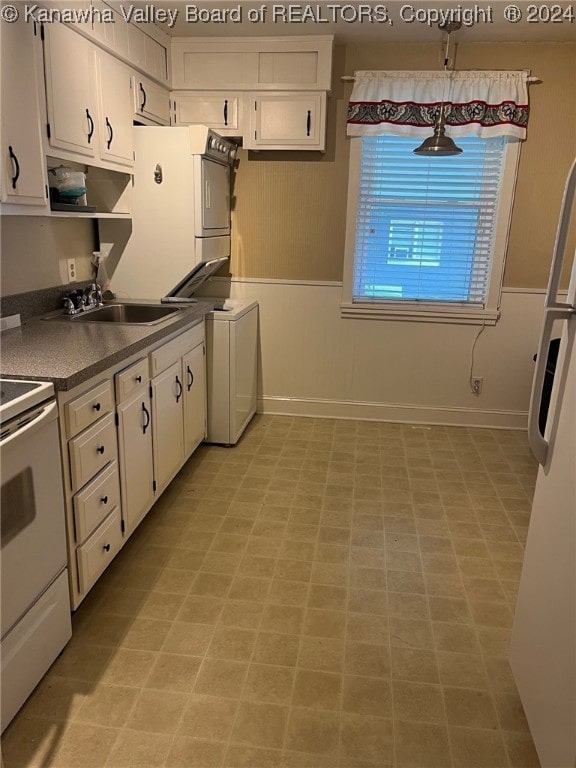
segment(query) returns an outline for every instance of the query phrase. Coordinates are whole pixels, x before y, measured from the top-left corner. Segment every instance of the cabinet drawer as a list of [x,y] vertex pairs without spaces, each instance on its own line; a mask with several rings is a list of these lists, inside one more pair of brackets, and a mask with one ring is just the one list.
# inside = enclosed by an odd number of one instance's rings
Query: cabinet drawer
[[121,520],[120,509],[116,507],[94,533],[82,546],[77,549],[77,560],[80,592],[87,592],[121,548],[122,542]]
[[64,410],[67,436],[73,437],[107,413],[113,411],[114,403],[111,382],[105,381],[77,398],[65,404]]
[[116,398],[118,403],[123,401],[139,388],[148,385],[148,362],[146,358],[143,358],[114,376],[115,380]]
[[87,483],[92,477],[111,461],[117,459],[117,450],[116,433],[113,416],[108,415],[69,442],[69,451],[71,467],[71,479],[73,492],[77,490]]
[[85,488],[74,497],[74,515],[76,531],[76,541],[81,544],[97,527],[115,507],[120,505],[120,493],[117,461],[114,461],[94,478]]
[[204,321],[200,322],[187,331],[160,347],[150,353],[150,362],[152,377],[166,369],[180,358],[188,351],[200,343],[204,341]]

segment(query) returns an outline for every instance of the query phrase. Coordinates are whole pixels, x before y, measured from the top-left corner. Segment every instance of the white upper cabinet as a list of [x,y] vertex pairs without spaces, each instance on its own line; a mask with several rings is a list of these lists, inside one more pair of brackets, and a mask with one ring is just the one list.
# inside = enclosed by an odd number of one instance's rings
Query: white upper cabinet
[[247,95],[251,106],[250,115],[250,127],[244,137],[244,147],[248,149],[310,149],[323,151],[325,146],[325,126],[326,94],[315,92],[288,92],[268,93],[254,92]]
[[177,125],[205,124],[225,136],[243,137],[243,147],[250,149],[290,150],[299,149],[323,151],[325,143],[326,97],[331,87],[333,36],[311,37],[239,38],[174,38],[172,44],[173,122]]
[[131,74],[129,69],[121,62],[106,53],[99,51],[95,53],[98,76],[99,110],[99,131],[100,153],[102,158],[121,165],[133,166],[132,111],[131,88]]
[[33,205],[47,207],[47,191],[46,170],[44,165],[39,104],[40,94],[36,35],[40,34],[38,25],[26,22],[22,16],[14,23],[3,22],[0,26],[1,42],[1,150],[1,203],[14,203],[27,206]]
[[333,36],[314,37],[251,38],[174,38],[172,42],[172,84],[174,89],[205,90],[227,89],[234,90],[309,90],[330,91]]
[[49,131],[48,142],[51,149],[62,150],[92,158],[96,158],[98,150],[97,121],[97,104],[93,46],[83,37],[63,24],[57,23],[43,26],[44,41],[46,94]]
[[170,121],[170,96],[168,91],[155,83],[139,74],[134,74],[132,78],[133,119],[137,122],[146,124],[169,125]]
[[171,93],[174,101],[174,125],[188,125],[203,124],[208,125],[222,136],[238,136],[242,134],[243,128],[242,120],[243,104],[243,93],[230,91],[182,91]]
[[[126,3],[122,4],[122,12],[117,8],[113,8],[107,0],[74,0],[84,6],[91,5],[92,11],[89,21],[72,24],[74,30],[104,48],[114,56],[137,68],[154,79],[167,83],[168,79],[168,57],[169,37],[156,26],[149,23],[139,26],[126,20],[138,21],[141,15],[137,18],[135,4]],[[50,0],[54,3],[62,0]]]
[[131,72],[123,63],[98,48],[73,30],[62,24],[53,24],[44,26],[44,57],[48,127],[48,141],[47,154],[62,159],[82,162],[115,170],[125,170],[133,167]]

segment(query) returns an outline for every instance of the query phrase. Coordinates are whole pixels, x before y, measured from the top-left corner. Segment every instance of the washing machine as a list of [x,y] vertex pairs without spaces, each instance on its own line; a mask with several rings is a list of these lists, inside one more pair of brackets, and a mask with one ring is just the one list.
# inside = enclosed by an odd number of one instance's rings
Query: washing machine
[[256,412],[258,384],[257,374],[258,356],[258,303],[252,300],[207,298],[215,303],[215,310],[206,316],[207,399],[207,433],[206,442],[228,445],[235,445]]
[[[258,383],[257,373],[258,359],[258,301],[204,296],[200,299],[213,302],[215,309],[206,315],[207,421],[207,433],[206,442],[227,445],[235,445],[256,412]],[[229,260],[226,256],[197,264],[162,301],[173,303],[195,302],[198,289]]]

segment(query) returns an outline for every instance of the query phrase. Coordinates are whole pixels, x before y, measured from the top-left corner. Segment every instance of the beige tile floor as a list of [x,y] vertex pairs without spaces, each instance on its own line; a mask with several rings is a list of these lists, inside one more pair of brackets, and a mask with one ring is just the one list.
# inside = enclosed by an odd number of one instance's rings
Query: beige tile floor
[[5,768],[375,768],[536,768],[538,763],[506,657],[536,469],[522,432],[277,417],[257,417],[238,447],[200,447],[75,614],[73,639],[5,734],[3,744]]

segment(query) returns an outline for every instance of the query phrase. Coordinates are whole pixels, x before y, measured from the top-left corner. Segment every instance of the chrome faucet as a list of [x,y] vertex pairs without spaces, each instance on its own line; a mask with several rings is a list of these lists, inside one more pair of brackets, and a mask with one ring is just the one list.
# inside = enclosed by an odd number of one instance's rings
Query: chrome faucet
[[93,309],[103,304],[102,290],[98,283],[93,283],[83,290],[79,289],[63,296],[62,297],[65,315],[75,315],[85,311]]
[[85,289],[83,299],[83,309],[90,309],[102,305],[102,291],[100,285],[97,283],[93,283]]

